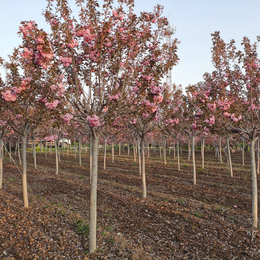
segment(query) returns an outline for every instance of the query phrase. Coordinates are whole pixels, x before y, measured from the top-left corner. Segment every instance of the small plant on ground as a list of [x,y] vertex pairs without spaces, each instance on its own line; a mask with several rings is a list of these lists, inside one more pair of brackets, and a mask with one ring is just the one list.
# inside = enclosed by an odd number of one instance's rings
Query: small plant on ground
[[178,198],[177,197],[176,202],[178,202],[178,204],[182,206],[186,204],[185,203],[182,199]]
[[193,215],[199,218],[203,218],[203,214],[198,212],[193,212]]
[[85,221],[78,219],[75,224],[76,228],[76,230],[77,234],[88,235],[89,233],[89,223],[88,225]]

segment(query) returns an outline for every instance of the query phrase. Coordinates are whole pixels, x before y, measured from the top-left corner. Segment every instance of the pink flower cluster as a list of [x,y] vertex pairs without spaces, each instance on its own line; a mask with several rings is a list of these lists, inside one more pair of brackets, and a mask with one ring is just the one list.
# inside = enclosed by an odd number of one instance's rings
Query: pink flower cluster
[[234,120],[232,121],[237,122],[242,119],[242,115],[240,115],[237,117],[236,118],[234,113],[233,113],[230,118],[232,119],[230,120]]
[[135,123],[136,125],[136,119],[132,120],[134,121],[130,121],[130,124],[134,125]]
[[141,115],[143,116],[141,117],[146,118],[150,115],[146,112]]
[[67,67],[72,63],[72,58],[68,57],[66,57],[60,56],[59,59],[63,64],[66,68]]
[[153,97],[156,103],[161,103],[163,99],[163,96],[159,94],[160,95],[154,95],[154,97]]
[[29,49],[25,47],[23,50],[23,52],[20,52],[20,55],[25,59],[31,60],[33,57],[33,50],[31,49]]
[[112,96],[108,94],[108,97],[109,101],[114,101],[112,100],[118,101],[119,99],[119,94],[117,94],[113,96]]
[[176,125],[179,124],[179,119],[177,118],[174,119],[172,120],[173,119],[165,120],[165,124],[166,126],[172,124],[172,125]]
[[6,125],[7,121],[0,120],[0,126],[2,126]]
[[61,116],[61,117],[64,121],[65,123],[69,124],[71,119],[73,118],[73,115],[72,115],[68,113],[66,114]]
[[209,124],[211,126],[215,124],[215,116],[214,115],[210,115],[210,118],[205,120],[205,122]]
[[35,21],[29,21],[31,22],[26,22],[28,23],[23,26],[19,26],[19,28],[25,37],[26,37],[33,28],[33,26],[35,23]]
[[58,139],[58,136],[56,135],[49,135],[51,136],[47,136],[43,139],[46,141],[53,141]]
[[93,117],[89,116],[88,115],[87,120],[90,126],[95,127],[101,126],[100,125],[100,124],[98,116],[94,114],[94,115],[91,116]]
[[228,101],[227,99],[223,101],[219,101],[218,104],[220,106],[220,110],[227,110],[231,107],[229,106],[234,102]]
[[210,110],[212,111],[216,110],[216,104],[214,103],[212,104],[208,103],[207,105]]
[[158,86],[155,86],[153,82],[152,81],[151,88],[151,92],[154,94],[160,94],[162,92],[163,88]]
[[197,125],[197,122],[196,121],[192,123],[194,124],[191,125],[192,130],[195,131],[199,130],[201,127],[201,125]]
[[56,108],[60,102],[59,100],[56,100],[51,103],[47,102],[46,101],[45,105],[47,108],[52,109]]
[[74,39],[72,39],[72,41],[68,44],[67,45],[68,47],[73,48],[77,46],[78,46],[78,42]]
[[11,90],[6,90],[6,91],[1,93],[3,98],[7,101],[16,101],[17,97],[16,94],[11,92]]

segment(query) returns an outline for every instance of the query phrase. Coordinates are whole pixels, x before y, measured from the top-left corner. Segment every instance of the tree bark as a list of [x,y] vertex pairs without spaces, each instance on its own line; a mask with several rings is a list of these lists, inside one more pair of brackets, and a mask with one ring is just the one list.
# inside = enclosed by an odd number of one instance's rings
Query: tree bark
[[142,168],[141,161],[140,146],[140,140],[138,137],[137,142],[137,149],[138,155],[139,169],[139,174],[141,177],[142,173]]
[[227,147],[228,159],[228,163],[230,172],[230,176],[233,177],[233,173],[232,164],[231,158],[230,145],[230,138],[227,138]]
[[80,136],[79,138],[79,164],[81,167],[82,163],[81,157],[82,147],[82,141]]
[[167,164],[166,155],[166,138],[164,141],[163,151],[164,159],[164,164],[166,165]]
[[20,151],[20,139],[18,139],[18,154],[19,164],[22,165],[22,163]]
[[24,134],[22,137],[22,181],[23,191],[24,207],[27,208],[29,207],[28,198],[27,181],[27,160],[26,156],[27,142],[27,134]]
[[192,136],[192,156],[193,172],[193,185],[196,185],[196,171],[195,156],[195,136]]
[[190,145],[191,147],[190,142],[190,138],[188,138],[188,161],[190,161],[191,153],[191,148]]
[[221,142],[221,138],[219,135],[219,157],[221,164],[222,162],[222,149]]
[[250,160],[251,166],[252,184],[252,228],[257,229],[258,219],[258,204],[257,179],[256,171],[255,156],[255,141],[257,140],[251,140],[250,145]]
[[244,139],[243,137],[243,141],[242,152],[242,163],[244,167],[245,163],[245,154],[244,156],[245,152],[245,149],[244,151],[245,147]]
[[12,161],[11,148],[11,138],[9,141],[9,157],[10,163]]
[[143,195],[144,200],[147,196],[146,184],[145,167],[145,143],[143,138],[141,138],[141,164],[142,168],[141,166],[142,174],[142,181]]
[[55,142],[55,152],[56,166],[56,170],[55,174],[58,175],[59,169],[59,164],[58,155],[57,140],[53,141]]
[[105,138],[104,151],[104,171],[106,168],[106,156],[107,142],[107,138]]
[[134,158],[134,162],[136,162],[136,148],[135,141],[133,141],[133,150]]
[[36,147],[35,140],[33,137],[33,147],[32,145],[33,150],[33,154],[34,164],[34,168],[37,169],[36,153]]
[[113,140],[111,145],[112,145],[111,149],[112,147],[112,163],[114,163],[114,143]]
[[93,254],[96,249],[96,233],[97,213],[97,185],[98,165],[98,133],[93,130],[93,136],[92,143],[93,141],[92,150],[92,177],[91,186],[90,207],[90,217],[89,236],[89,252]]
[[257,169],[256,173],[259,174],[259,138],[257,141]]
[[180,153],[179,144],[179,140],[177,140],[177,157],[178,171],[180,171]]
[[3,181],[3,142],[1,138],[0,140],[0,189],[2,189]]
[[205,142],[205,138],[202,138],[201,146],[201,150],[202,162],[202,169],[204,169],[204,156],[205,152],[204,154]]
[[92,166],[93,158],[92,160],[93,156],[93,139],[91,134],[90,137],[90,185],[92,181]]

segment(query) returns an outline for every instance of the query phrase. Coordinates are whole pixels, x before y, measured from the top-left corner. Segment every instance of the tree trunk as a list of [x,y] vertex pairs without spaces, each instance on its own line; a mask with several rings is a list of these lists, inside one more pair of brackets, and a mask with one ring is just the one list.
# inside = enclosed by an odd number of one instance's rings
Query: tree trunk
[[136,148],[135,141],[133,141],[133,150],[134,158],[134,162],[136,162]]
[[128,142],[127,146],[128,152],[128,156],[130,156],[130,144]]
[[113,140],[111,145],[112,145],[111,149],[112,147],[112,163],[114,163],[114,143]]
[[93,131],[93,136],[92,143],[93,141],[92,150],[92,177],[91,186],[90,207],[90,216],[89,235],[89,253],[93,253],[96,249],[96,233],[97,213],[97,185],[98,165],[98,133]]
[[80,136],[79,141],[79,164],[81,167],[82,163],[81,157],[82,147],[82,141]]
[[162,158],[161,145],[159,143],[159,146],[160,158]]
[[121,143],[119,143],[119,156],[121,156]]
[[245,146],[244,139],[243,137],[243,141],[242,152],[242,164],[245,165],[245,154],[244,156],[245,152]]
[[222,162],[222,149],[221,142],[221,138],[219,135],[219,157],[221,164]]
[[195,136],[192,136],[192,156],[193,172],[193,185],[196,185],[196,171],[195,156]]
[[20,151],[20,139],[18,139],[18,154],[19,164],[22,165],[22,163]]
[[58,153],[57,142],[55,139],[54,143],[55,141],[55,151],[56,165],[56,170],[55,174],[58,175],[59,168]]
[[26,156],[27,140],[27,136],[25,133],[22,137],[22,180],[23,192],[24,206],[25,208],[29,207],[28,198],[27,181],[27,160]]
[[142,181],[143,195],[144,200],[147,196],[146,185],[145,167],[145,143],[143,138],[141,138],[141,158],[142,156],[141,162],[142,168],[141,166],[142,172]]
[[92,181],[92,166],[93,158],[92,160],[93,156],[93,139],[91,134],[90,137],[90,185]]
[[139,169],[139,174],[141,177],[142,173],[141,158],[140,149],[140,140],[138,137],[137,142],[137,147],[138,155]]
[[231,158],[230,145],[229,140],[230,142],[230,138],[227,138],[227,147],[228,159],[228,163],[230,171],[231,178],[232,176],[233,178],[233,174],[232,163]]
[[34,168],[37,169],[36,154],[36,150],[35,139],[33,139],[33,144],[32,149],[33,147],[33,156],[34,164]]
[[191,153],[191,148],[190,145],[191,147],[190,142],[190,138],[188,138],[188,161],[190,161]]
[[258,138],[257,145],[257,171],[256,171],[258,175],[259,173],[259,140]]
[[204,153],[205,155],[204,151],[205,145],[205,140],[206,139],[202,138],[201,146],[201,150],[202,162],[202,169],[204,169]]
[[255,140],[251,140],[250,145],[250,160],[251,166],[252,184],[252,228],[257,229],[258,219],[258,203],[257,184],[257,179],[255,163],[255,141],[257,140],[253,139]]
[[11,138],[9,141],[9,157],[10,163],[12,161],[11,148]]
[[179,140],[177,140],[177,157],[178,171],[180,171],[180,153],[179,144]]
[[166,140],[164,140],[163,152],[164,158],[164,164],[166,165],[167,164],[166,155]]
[[149,160],[150,155],[149,144],[148,142],[147,147],[147,160]]
[[0,189],[2,189],[3,179],[3,142],[1,138],[0,140]]
[[174,142],[174,149],[173,147],[174,151],[174,155],[173,158],[175,161],[176,156],[176,152],[175,143],[175,139]]
[[106,156],[107,142],[107,138],[105,138],[104,152],[104,171],[106,168]]

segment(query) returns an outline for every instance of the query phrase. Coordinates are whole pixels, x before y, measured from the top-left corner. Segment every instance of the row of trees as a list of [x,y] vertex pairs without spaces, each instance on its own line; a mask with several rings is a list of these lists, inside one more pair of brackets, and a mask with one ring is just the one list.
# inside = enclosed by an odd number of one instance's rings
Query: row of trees
[[113,142],[117,132],[126,131],[130,138],[136,138],[141,160],[141,170],[143,190],[143,198],[146,198],[145,163],[145,139],[152,138],[152,131],[160,131],[163,140],[170,136],[176,140],[178,154],[180,141],[184,132],[192,142],[193,182],[196,186],[195,137],[202,136],[202,148],[210,132],[227,139],[231,176],[232,170],[229,141],[234,134],[239,135],[250,142],[253,196],[253,227],[257,227],[257,191],[254,146],[259,134],[259,63],[256,44],[252,44],[246,37],[243,41],[244,51],[237,50],[233,41],[226,45],[217,32],[213,34],[213,43],[212,54],[215,71],[204,74],[204,81],[187,87],[185,96],[179,86],[168,86],[162,81],[169,69],[177,64],[177,38],[166,44],[165,38],[169,33],[167,19],[162,16],[163,8],[159,5],[155,7],[153,12],[142,12],[139,16],[133,12],[134,0],[118,0],[117,5],[111,0],[104,0],[101,8],[96,0],[76,0],[80,13],[74,17],[67,0],[49,0],[44,14],[47,22],[50,26],[50,34],[39,28],[34,21],[25,21],[21,23],[19,33],[22,39],[21,45],[14,50],[8,61],[1,60],[1,65],[6,69],[6,78],[0,80],[0,112],[0,144],[9,127],[22,139],[23,186],[24,206],[28,207],[26,167],[26,147],[28,135],[34,136],[40,128],[45,128],[45,140],[60,139],[62,135],[76,129],[83,136],[88,136],[90,143],[90,156],[91,160],[90,175],[91,184],[90,235],[89,249],[91,254],[96,248],[96,218],[98,159],[98,144],[100,136]]

